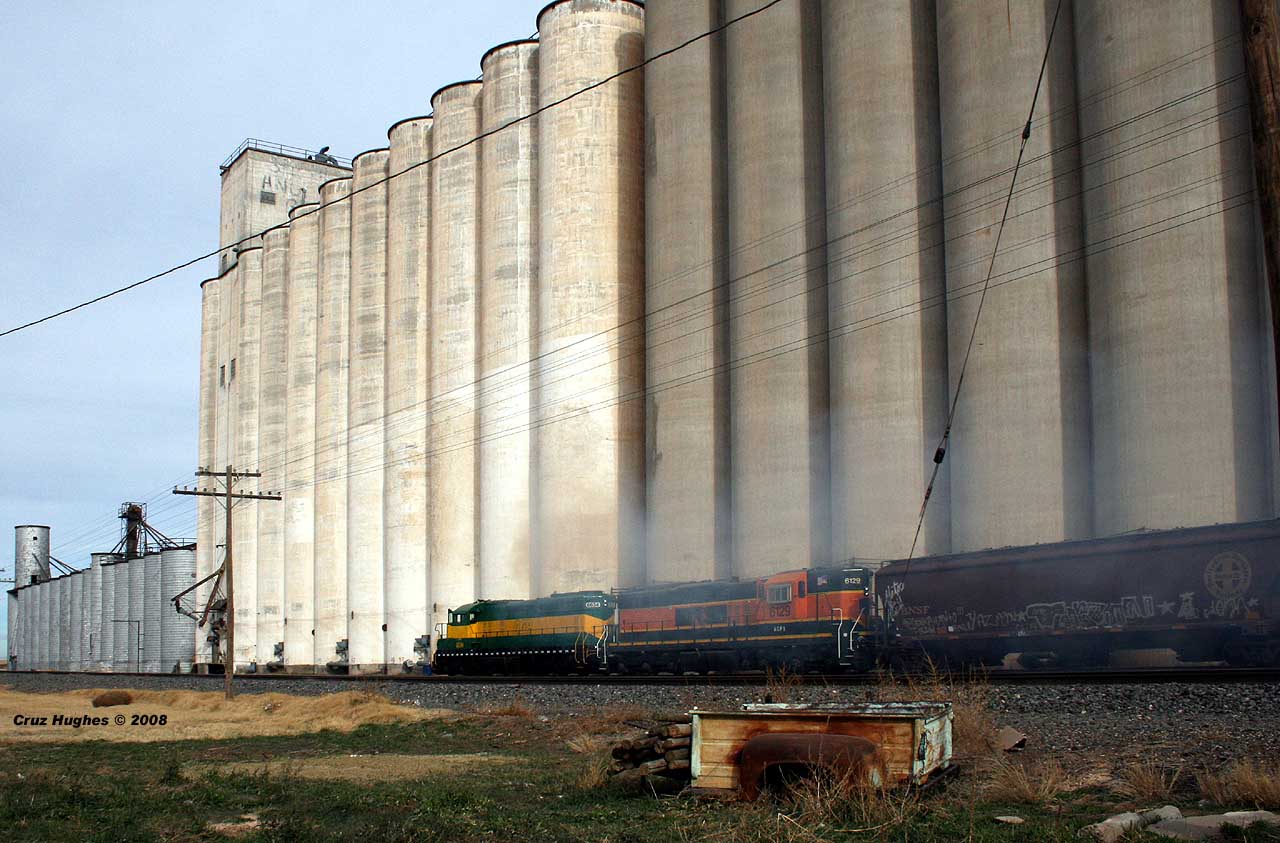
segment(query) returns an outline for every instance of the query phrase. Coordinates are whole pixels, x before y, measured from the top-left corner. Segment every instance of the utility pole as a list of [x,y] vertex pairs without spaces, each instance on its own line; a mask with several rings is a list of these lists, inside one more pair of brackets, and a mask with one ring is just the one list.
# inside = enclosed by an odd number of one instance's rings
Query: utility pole
[[225,551],[221,577],[225,579],[226,601],[226,635],[224,647],[224,693],[227,700],[233,699],[233,680],[235,659],[234,648],[233,529],[232,511],[235,501],[247,499],[281,501],[281,495],[273,493],[247,492],[233,492],[235,482],[243,478],[261,478],[260,472],[236,472],[229,463],[223,472],[214,472],[202,467],[195,472],[196,477],[217,477],[223,479],[224,491],[205,489],[174,488],[173,494],[222,498],[225,512]]
[[1280,377],[1280,17],[1274,0],[1240,0],[1244,53],[1249,89],[1255,174],[1262,229],[1268,289],[1269,293],[1277,376]]

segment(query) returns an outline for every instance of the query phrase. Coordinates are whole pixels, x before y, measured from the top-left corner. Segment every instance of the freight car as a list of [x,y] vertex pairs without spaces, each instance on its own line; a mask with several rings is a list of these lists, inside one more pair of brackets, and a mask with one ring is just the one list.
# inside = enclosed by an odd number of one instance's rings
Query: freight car
[[893,562],[878,570],[874,589],[891,633],[892,653],[914,652],[939,662],[997,664],[1014,652],[1026,667],[1104,665],[1116,649],[1170,648],[1184,661],[1226,661],[1234,665],[1280,665],[1280,520],[1131,534],[1110,538],[1002,549]]

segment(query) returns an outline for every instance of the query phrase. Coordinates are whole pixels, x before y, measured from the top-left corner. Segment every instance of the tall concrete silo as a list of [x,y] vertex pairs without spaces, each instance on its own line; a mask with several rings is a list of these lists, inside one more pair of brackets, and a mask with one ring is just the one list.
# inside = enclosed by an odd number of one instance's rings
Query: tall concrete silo
[[[218,434],[219,402],[222,392],[219,382],[219,346],[222,305],[220,298],[224,283],[220,277],[201,281],[201,320],[198,443],[198,463],[200,467],[210,471],[222,470],[226,464],[218,464]],[[218,501],[208,497],[196,497],[197,523],[197,565],[201,580],[212,572],[218,563],[217,538],[219,516],[221,509]],[[196,477],[196,486],[204,488],[216,488],[215,481],[206,477]],[[207,600],[207,589],[201,589],[197,599],[202,596]]]
[[326,181],[320,188],[322,209],[320,213],[317,320],[314,540],[315,664],[321,666],[338,659],[337,644],[347,638],[347,514],[346,481],[347,464],[348,322],[350,279],[350,177]]
[[161,597],[160,668],[161,672],[190,672],[196,652],[196,636],[205,634],[205,630],[197,628],[194,620],[177,612],[172,603],[174,597],[190,588],[195,582],[195,551],[189,547],[165,549],[161,554],[160,593]]
[[[933,0],[912,0],[906,3],[853,3],[824,0],[822,8],[831,410],[832,560],[881,560],[902,557],[908,552],[948,409],[947,346],[935,20]],[[934,489],[917,554],[947,552],[950,527],[945,474]]]
[[[1093,376],[1095,529],[1102,535],[1144,528],[1156,529],[1271,517],[1270,486],[1261,336],[1265,328],[1254,200],[1248,101],[1237,3],[1115,3],[1078,0],[1075,7],[1080,130],[1083,142],[1089,321]],[[1115,156],[1117,144],[1131,152]]]
[[102,559],[107,554],[93,553],[91,557],[91,564],[87,574],[87,604],[88,644],[86,652],[86,670],[94,671],[106,669],[103,662],[102,619],[103,600],[102,569]]
[[287,405],[285,451],[288,461],[288,482],[284,496],[284,659],[287,670],[308,671],[315,662],[315,598],[314,583],[315,561],[315,521],[317,337],[319,283],[318,272],[320,214],[317,202],[299,206],[291,211],[287,304]]
[[537,120],[506,124],[537,109],[538,102],[538,44],[530,40],[494,46],[482,58],[481,130],[495,133],[481,141],[477,373],[481,389],[478,399],[478,595],[486,599],[532,598],[530,464],[532,405],[530,362],[534,354],[534,295],[538,279]]
[[115,590],[116,576],[115,557],[111,554],[93,554],[100,559],[100,571],[101,605],[99,619],[99,644],[95,649],[97,669],[103,671],[114,671],[115,622]]
[[383,523],[386,305],[387,185],[378,183],[388,176],[388,149],[363,152],[354,159],[351,205],[351,253],[349,323],[348,459],[347,480],[347,571],[349,662],[351,672],[381,672],[385,663],[385,619]]
[[78,572],[68,578],[67,593],[69,601],[69,620],[67,658],[67,670],[78,671],[83,669],[82,661],[85,620],[84,604],[85,594],[84,585],[88,577],[87,572]]
[[15,527],[15,541],[14,560],[15,586],[20,587],[31,583],[49,579],[50,569],[50,527],[41,525],[20,525]]
[[[232,377],[233,387],[234,465],[245,470],[256,470],[260,464],[258,411],[261,373],[260,360],[263,249],[255,248],[240,251],[237,271],[240,293],[238,308],[237,352],[238,362]],[[258,543],[257,520],[259,501],[249,499],[239,501],[233,509],[232,524],[234,533],[235,643],[234,662],[239,670],[257,662],[258,586]],[[250,488],[259,488],[256,479]]]
[[[644,377],[643,340],[644,243],[640,233],[644,217],[644,86],[642,74],[634,71],[540,115],[538,127],[539,268],[534,386],[537,403],[533,492],[535,503],[534,594],[642,583],[644,576]],[[544,106],[643,60],[643,7],[636,3],[604,0],[560,0],[539,13],[539,104]]]
[[[1070,7],[1065,5],[1047,64],[1036,112],[1037,119],[1018,178],[1018,193],[1003,234],[984,307],[953,426],[949,456],[953,551],[968,551],[988,547],[1082,538],[1089,535],[1089,395],[1083,266],[1073,258],[1082,244]],[[1051,0],[1009,5],[1002,0],[946,1],[938,4],[937,26],[943,166],[950,384],[953,392],[971,333],[1010,178],[1057,3]]]
[[143,652],[142,648],[145,630],[145,608],[147,587],[146,578],[146,557],[138,557],[128,561],[129,577],[129,591],[128,630],[129,634],[127,663],[130,672],[139,672],[143,670]]
[[[728,167],[729,317],[734,574],[754,577],[829,560],[830,530],[827,312],[820,7],[817,3],[786,1],[726,30],[726,90]],[[732,19],[764,7],[764,0],[726,0],[725,16]]]
[[[288,334],[289,228],[273,229],[263,237],[259,364],[260,372],[258,418],[259,467],[262,476],[257,482],[257,488],[269,491],[284,490],[289,483],[290,454],[286,450],[286,420],[289,367],[288,352]],[[257,576],[258,619],[256,660],[262,665],[276,661],[275,648],[284,639],[284,611],[285,501],[260,502],[257,508],[258,557]]]
[[142,671],[152,673],[161,671],[161,627],[163,609],[161,591],[162,565],[162,553],[154,552],[146,555],[144,559],[143,633],[142,648]]
[[[728,317],[725,167],[724,35],[720,33],[656,60],[644,70],[647,119],[645,185],[645,293],[647,418],[647,578],[654,582],[723,578],[732,573],[729,467]],[[645,8],[645,55],[651,58],[719,25],[723,18],[722,0],[650,0]]]
[[430,633],[427,608],[430,549],[428,537],[427,472],[428,329],[430,260],[430,168],[425,163],[431,154],[431,118],[419,117],[398,121],[388,131],[390,180],[387,190],[387,307],[384,489],[386,661],[393,666],[415,661],[414,640]]
[[453,152],[448,150],[477,136],[480,126],[480,82],[463,82],[441,88],[431,98],[434,115],[432,134],[433,155],[442,156],[431,165],[431,208],[430,359],[431,421],[429,432],[430,581],[433,625],[444,621],[449,608],[474,600],[476,585],[476,452],[475,443],[476,313],[479,151],[476,144]]

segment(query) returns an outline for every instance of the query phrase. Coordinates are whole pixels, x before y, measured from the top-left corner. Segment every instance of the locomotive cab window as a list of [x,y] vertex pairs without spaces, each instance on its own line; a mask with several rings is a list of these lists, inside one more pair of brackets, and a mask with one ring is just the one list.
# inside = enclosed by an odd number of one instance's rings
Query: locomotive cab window
[[767,588],[767,602],[771,604],[788,603],[792,601],[792,587],[790,583],[778,585],[772,585]]

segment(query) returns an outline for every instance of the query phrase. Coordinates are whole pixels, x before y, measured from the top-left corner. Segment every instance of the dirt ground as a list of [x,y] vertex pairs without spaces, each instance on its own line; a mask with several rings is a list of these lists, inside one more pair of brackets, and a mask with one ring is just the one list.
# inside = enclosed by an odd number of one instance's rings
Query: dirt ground
[[[294,696],[274,693],[243,695],[226,702],[221,692],[130,690],[134,700],[130,705],[94,708],[91,701],[102,689],[84,689],[53,693],[24,693],[0,684],[0,742],[72,742],[97,740],[136,742],[235,738],[266,735],[293,735],[327,730],[348,732],[364,724],[404,723],[450,716],[451,712],[396,704],[382,696],[361,692],[345,692],[321,696]],[[107,724],[54,725],[57,714],[66,720],[87,717],[106,718]]]

